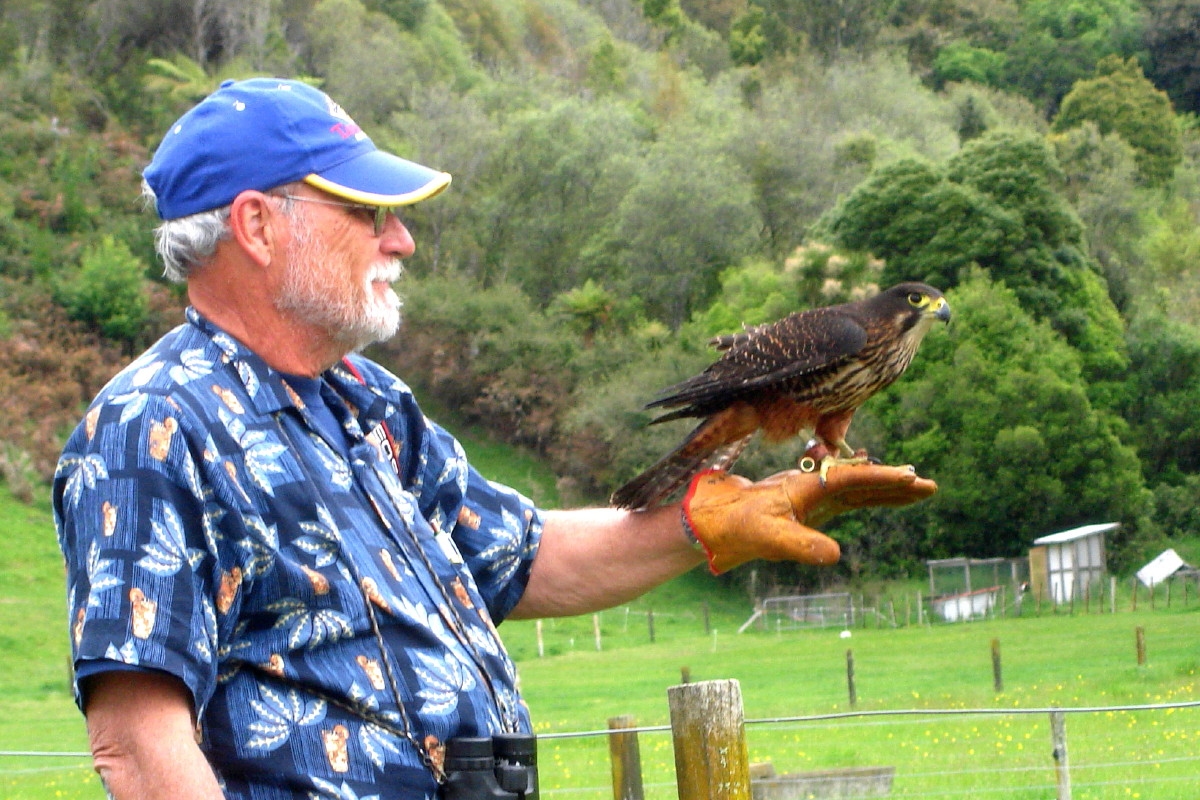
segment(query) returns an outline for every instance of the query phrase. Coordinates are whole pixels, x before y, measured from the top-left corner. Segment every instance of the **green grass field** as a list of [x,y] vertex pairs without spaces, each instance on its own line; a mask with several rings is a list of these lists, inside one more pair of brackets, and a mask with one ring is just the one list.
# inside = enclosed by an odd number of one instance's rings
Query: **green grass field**
[[[604,729],[610,716],[633,714],[641,726],[668,724],[666,691],[687,667],[692,680],[737,678],[742,688],[751,761],[771,761],[780,773],[867,764],[896,767],[893,797],[1001,797],[1033,800],[1055,796],[1048,715],[865,717],[834,721],[760,723],[753,720],[847,711],[846,650],[854,649],[859,710],[1076,707],[1197,701],[1200,666],[1200,604],[1193,590],[1187,607],[1178,592],[1172,605],[1130,612],[1127,598],[1119,598],[1119,613],[1028,616],[967,624],[855,629],[848,640],[833,631],[735,633],[751,611],[747,600],[729,595],[699,569],[631,605],[600,614],[603,651],[595,651],[592,616],[545,621],[542,626],[545,657],[538,658],[535,622],[508,622],[500,629],[520,668],[525,691],[539,734]],[[0,489],[0,751],[86,751],[85,728],[69,694],[63,578],[48,505],[22,506]],[[1069,715],[1067,727],[1075,800],[1134,798],[1194,800],[1200,793],[1200,708]],[[99,800],[103,795],[85,757],[0,756],[0,798],[39,800],[70,798]],[[545,797],[611,798],[606,737],[546,738],[540,745]],[[640,735],[644,777],[650,798],[674,797],[673,749],[669,733],[648,732]],[[1002,644],[1005,690],[992,689],[991,640]],[[1135,664],[1134,629],[1145,629],[1148,664]],[[655,643],[650,643],[647,610],[654,609]],[[702,608],[707,603],[712,633],[705,634]]]
[[[70,691],[64,572],[56,541],[48,500],[31,507],[14,501],[5,486],[0,486],[0,751],[87,751],[87,740],[81,716],[76,709]],[[103,798],[103,794],[86,758],[0,757],[0,798]]]
[[[846,650],[853,648],[859,710],[1077,707],[1198,701],[1196,682],[1200,667],[1200,609],[1030,618],[890,630],[856,630],[850,639],[839,638],[838,631],[681,636],[668,642],[596,653],[584,650],[520,662],[524,689],[540,733],[602,729],[612,715],[633,714],[641,726],[668,724],[666,693],[687,666],[692,680],[731,678],[739,680],[749,720],[833,713],[847,710]],[[747,730],[751,761],[771,761],[780,773],[855,766],[896,766],[895,796],[969,797],[1004,790],[1004,797],[1041,798],[1054,796],[1048,714],[1003,716],[873,717],[830,722],[749,724]],[[1071,715],[1066,721],[1077,798],[1194,798],[1200,795],[1200,708]],[[597,788],[563,793],[564,797],[610,797],[606,741],[602,738],[543,741],[543,778],[548,788]],[[673,797],[673,753],[669,733],[642,734],[643,769],[653,797]],[[1002,644],[1004,692],[994,692],[990,647],[994,637]],[[1149,657],[1145,667],[1136,664],[1134,627],[1144,627]],[[516,648],[528,647],[527,622],[504,631]],[[590,633],[583,647],[594,647]]]

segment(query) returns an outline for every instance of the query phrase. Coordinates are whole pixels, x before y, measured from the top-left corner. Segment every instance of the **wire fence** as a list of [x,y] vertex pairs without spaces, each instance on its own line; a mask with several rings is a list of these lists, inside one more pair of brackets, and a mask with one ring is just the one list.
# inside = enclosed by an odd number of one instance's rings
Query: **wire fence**
[[[778,780],[871,765],[891,770],[886,793],[793,794],[779,797],[837,797],[946,798],[1000,796],[1022,800],[1042,800],[1056,796],[1055,761],[1049,716],[1059,713],[1068,719],[1065,743],[1073,800],[1126,800],[1139,797],[1157,800],[1193,800],[1200,795],[1200,701],[1072,707],[870,710],[745,720],[751,762],[771,765]],[[540,734],[539,743],[542,796],[575,800],[614,797],[609,742],[613,729],[602,729]],[[621,733],[638,735],[643,796],[652,800],[677,798],[671,725],[647,725],[620,729]],[[0,750],[0,780],[51,778],[58,773],[80,777],[90,772],[90,753],[77,751]],[[101,797],[103,793],[74,781],[72,794],[66,782],[53,796]],[[754,797],[774,797],[759,791]]]
[[[755,798],[948,798],[997,796],[1026,800],[1061,797],[1056,754],[1064,760],[1073,800],[1126,800],[1139,797],[1160,800],[1193,800],[1200,795],[1200,700],[1168,703],[1074,707],[879,710],[745,720],[746,736],[751,762],[775,776],[752,781]],[[609,760],[611,729],[542,734],[539,738],[542,792],[547,797],[587,800],[615,797]],[[671,725],[649,725],[620,729],[621,734],[638,734],[642,796],[653,800],[678,798]],[[854,792],[855,775],[869,766],[887,773],[886,790]],[[824,781],[801,793],[769,793],[789,781],[802,785],[819,773]],[[1063,741],[1053,741],[1051,715],[1060,714],[1067,719]],[[841,770],[848,776],[839,788],[826,777]]]
[[506,645],[516,660],[550,657],[570,652],[592,652],[643,644],[664,643],[704,633],[713,648],[737,635],[750,632],[784,634],[791,631],[830,628],[851,630],[954,626],[985,620],[1054,617],[1084,618],[1152,611],[1165,612],[1190,610],[1200,605],[1200,573],[1179,573],[1148,588],[1135,579],[1102,581],[1057,604],[1022,590],[1019,585],[1001,585],[990,595],[978,609],[965,607],[961,598],[945,605],[925,592],[843,593],[766,597],[755,602],[753,609],[731,624],[728,608],[713,613],[706,602],[689,609],[667,612],[629,604],[590,615],[506,623],[508,632],[528,629],[528,635],[506,636]]
[[[889,797],[948,797],[1005,795],[1022,800],[1054,798],[1050,708],[859,710],[819,715],[751,719],[746,722],[751,760],[771,764],[781,775],[880,764],[895,768]],[[1197,661],[1188,656],[1170,663],[1183,682],[1173,681],[1164,696],[1184,702],[1063,708],[1069,718],[1070,772],[1076,790],[1073,800],[1113,800],[1139,797],[1156,800],[1196,800],[1200,795],[1200,713],[1195,706]],[[0,798],[7,800],[99,800],[103,797],[88,752],[33,749],[64,740],[40,729],[62,724],[47,718],[0,730],[6,743],[24,743],[28,749],[0,750]],[[614,797],[607,729],[540,734],[543,795],[571,800]],[[739,637],[728,628],[719,635],[705,607],[674,614],[638,612],[625,607],[604,614],[604,646],[657,636],[660,642],[694,634],[700,625],[710,638],[701,647],[719,659]],[[641,738],[644,796],[653,800],[677,797],[671,725],[631,728]],[[1129,594],[1121,603],[1081,604],[1075,614],[1103,614],[1138,609],[1141,623],[1149,610],[1189,612],[1200,597],[1191,588],[1171,592]],[[1151,652],[1196,653],[1194,627],[1174,623],[1184,618],[1171,615],[1169,626],[1153,631]],[[562,646],[549,633],[578,637],[580,647],[599,649],[600,616],[547,624],[548,649]],[[1119,654],[1095,646],[1106,673],[1143,663],[1139,624],[1137,653],[1131,630],[1121,626]],[[832,679],[803,694],[810,707],[838,707],[847,697]],[[984,658],[956,652],[955,676],[970,672],[971,680],[986,684],[991,677]],[[857,667],[873,681],[897,664],[866,652]],[[786,632],[769,628],[762,641],[786,640]],[[1113,693],[1122,699],[1151,698],[1151,693]],[[533,636],[529,636],[526,657],[537,658]],[[1069,608],[1045,611],[1056,616],[1072,614]],[[1026,606],[1022,616],[1037,616],[1036,607]],[[877,619],[860,625],[887,627]],[[924,682],[913,683],[925,695]]]

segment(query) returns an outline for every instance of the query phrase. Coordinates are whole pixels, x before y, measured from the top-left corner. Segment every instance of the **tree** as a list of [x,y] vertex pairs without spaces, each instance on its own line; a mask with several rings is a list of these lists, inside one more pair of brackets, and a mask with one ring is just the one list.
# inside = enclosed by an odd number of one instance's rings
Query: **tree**
[[936,84],[940,86],[950,82],[962,82],[966,81],[989,85],[996,85],[1001,82],[1006,64],[1005,54],[986,48],[976,47],[966,42],[960,41],[950,43],[939,51],[933,62],[932,68]]
[[151,58],[146,63],[143,85],[148,93],[162,96],[178,113],[182,113],[217,89],[226,80],[241,80],[270,74],[252,69],[246,62],[235,58],[210,75],[201,64],[180,53],[171,58]]
[[1026,310],[1057,328],[1081,352],[1087,376],[1095,382],[1093,400],[1107,405],[1115,400],[1108,396],[1126,363],[1121,322],[1095,267],[1083,250],[1079,219],[1054,187],[1062,177],[1044,140],[1028,133],[992,132],[971,141],[942,167],[909,158],[881,167],[823,220],[822,225],[843,247],[868,251],[888,262],[880,279],[884,285],[918,278],[946,290],[958,284],[967,267],[977,265],[1012,289]]
[[417,251],[406,263],[415,270],[444,271],[457,268],[477,276],[481,271],[480,236],[471,235],[477,226],[482,228],[488,192],[482,189],[477,193],[468,189],[479,184],[491,149],[499,139],[500,121],[489,115],[480,94],[455,91],[451,86],[436,84],[419,87],[414,94],[414,108],[392,116],[390,125],[372,134],[378,146],[412,160],[452,172],[454,180],[453,188],[439,195],[434,202],[416,204],[404,209],[403,218],[417,240]]
[[[410,107],[412,93],[423,78],[430,80],[434,75],[420,71],[425,48],[416,37],[402,30],[396,22],[380,12],[369,11],[360,0],[320,0],[305,21],[310,43],[310,59],[314,72],[325,79],[323,88],[351,113],[359,123],[365,126],[381,122],[393,111]],[[363,69],[363,63],[372,63],[372,69]]]
[[875,42],[881,28],[884,5],[870,0],[840,0],[834,3],[823,0],[750,0],[765,11],[764,34],[771,43],[770,51],[780,53],[797,51],[803,44],[830,60],[846,51],[866,54]]
[[1170,179],[1182,158],[1182,144],[1179,126],[1167,95],[1153,86],[1144,76],[1139,65],[1132,59],[1126,61],[1114,56],[1105,59],[1097,65],[1096,77],[1078,82],[1064,99],[1060,110],[1054,121],[1053,129],[1058,132],[1070,129],[1089,121],[1095,123],[1102,134],[1117,133],[1133,147],[1140,172],[1144,180],[1151,185],[1161,185]]
[[956,319],[945,335],[929,336],[905,377],[865,408],[878,417],[885,436],[877,454],[892,463],[914,463],[921,473],[940,481],[940,493],[932,500],[908,512],[904,532],[924,556],[1014,556],[1024,551],[1035,534],[1096,520],[1123,520],[1134,530],[1149,503],[1135,451],[1119,439],[1124,425],[1116,415],[1092,405],[1078,356],[1050,327],[1035,320],[1019,303],[1015,292],[975,270],[949,295]]
[[590,258],[594,269],[613,272],[617,287],[643,298],[649,312],[676,328],[712,296],[721,270],[737,262],[743,254],[754,247],[761,224],[751,202],[751,185],[741,169],[723,153],[718,142],[689,137],[667,138],[651,151],[617,209],[612,230],[596,243]]
[[407,30],[415,30],[424,19],[431,0],[367,0],[366,4],[369,10],[381,12],[395,21]]
[[1187,475],[1200,474],[1200,430],[1195,423],[1195,409],[1200,405],[1200,330],[1193,326],[1170,319],[1157,310],[1138,315],[1129,327],[1131,389],[1124,412],[1128,420],[1149,481],[1153,484],[1181,484]]
[[1010,45],[1019,28],[1017,3],[1012,0],[898,0],[888,5],[886,21],[888,27],[883,35],[884,41],[900,44],[907,53],[908,61],[915,73],[926,77],[942,49],[961,43],[969,47],[1001,54]]
[[1140,40],[1140,4],[1134,0],[1077,0],[1068,4],[1057,0],[1029,0],[1020,4],[1019,34],[1006,51],[1007,67],[1003,80],[1009,87],[1014,86],[1024,95],[1038,101],[1048,113],[1053,111],[1063,97],[1077,81],[1086,78],[1100,60],[1110,55],[1133,56]]
[[592,279],[588,279],[583,285],[559,295],[550,305],[549,312],[566,320],[569,326],[581,336],[584,348],[593,346],[597,334],[611,325],[617,312],[618,301],[615,295]]
[[1200,113],[1200,0],[1151,0],[1146,3],[1147,19],[1144,42],[1148,55],[1147,75],[1172,98],[1176,108],[1182,112]]
[[616,45],[612,39],[608,38],[600,42],[593,50],[587,64],[586,77],[587,86],[600,95],[617,92],[623,85],[625,81],[625,67]]
[[735,122],[736,140],[732,152],[753,181],[755,207],[762,219],[764,243],[771,255],[782,259],[804,239],[811,226],[837,199],[858,184],[871,170],[877,154],[918,153],[933,158],[945,158],[959,147],[949,104],[919,83],[900,60],[886,56],[826,64],[806,64],[804,77],[777,77],[765,88],[750,114]]
[[481,252],[480,275],[486,280],[507,279],[519,284],[541,305],[592,276],[609,284],[608,265],[588,263],[585,253],[593,239],[608,236],[619,203],[629,188],[631,178],[641,170],[640,142],[646,130],[625,105],[615,98],[608,97],[589,103],[573,98],[511,113],[492,141],[479,143],[488,148],[477,175],[484,195],[474,232]]
[[762,8],[757,6],[750,6],[734,20],[729,33],[729,43],[730,57],[735,64],[750,66],[760,63],[768,54],[767,40],[762,30],[765,18]]
[[[238,56],[258,69],[263,67],[271,28],[271,3],[261,0],[169,0],[163,2],[147,3],[136,0],[103,0],[91,5],[85,18],[95,37],[92,53],[87,56],[93,61],[102,53],[115,52],[118,65],[128,56],[136,54],[144,58],[146,54],[167,58],[180,54],[205,68],[214,67]],[[73,1],[54,5],[84,6]],[[82,21],[69,23],[78,28]]]
[[1064,193],[1084,223],[1089,253],[1101,266],[1111,296],[1118,307],[1123,309],[1130,303],[1134,290],[1133,281],[1143,262],[1141,242],[1147,230],[1145,201],[1137,187],[1137,170],[1133,148],[1117,134],[1102,135],[1095,123],[1085,122],[1081,126],[1050,136],[1049,140],[1065,176]]

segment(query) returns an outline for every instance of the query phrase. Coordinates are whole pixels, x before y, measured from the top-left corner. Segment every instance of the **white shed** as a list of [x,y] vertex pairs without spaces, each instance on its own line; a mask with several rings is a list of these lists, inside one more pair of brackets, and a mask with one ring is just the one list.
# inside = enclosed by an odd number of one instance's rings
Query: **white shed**
[[1056,604],[1066,603],[1083,596],[1092,586],[1099,585],[1106,573],[1105,534],[1119,527],[1119,523],[1109,522],[1082,526],[1037,538],[1029,554],[1030,564],[1031,588],[1036,596],[1049,599]]
[[1168,549],[1137,571],[1136,576],[1143,585],[1152,588],[1157,584],[1166,580],[1176,573],[1189,567],[1174,549]]

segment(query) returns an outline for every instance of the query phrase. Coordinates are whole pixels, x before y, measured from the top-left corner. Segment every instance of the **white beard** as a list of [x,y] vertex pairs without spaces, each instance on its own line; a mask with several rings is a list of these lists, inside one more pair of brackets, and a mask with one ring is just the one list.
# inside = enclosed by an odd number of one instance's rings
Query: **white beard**
[[308,227],[300,215],[294,215],[293,220],[293,239],[288,248],[288,271],[275,304],[277,309],[290,312],[301,322],[322,328],[335,340],[351,351],[359,350],[371,344],[389,339],[397,333],[401,320],[401,299],[389,285],[381,296],[372,283],[377,280],[392,284],[402,275],[402,262],[398,259],[388,259],[372,265],[359,286],[353,287],[344,283],[326,266],[333,258],[326,248],[317,244]]

